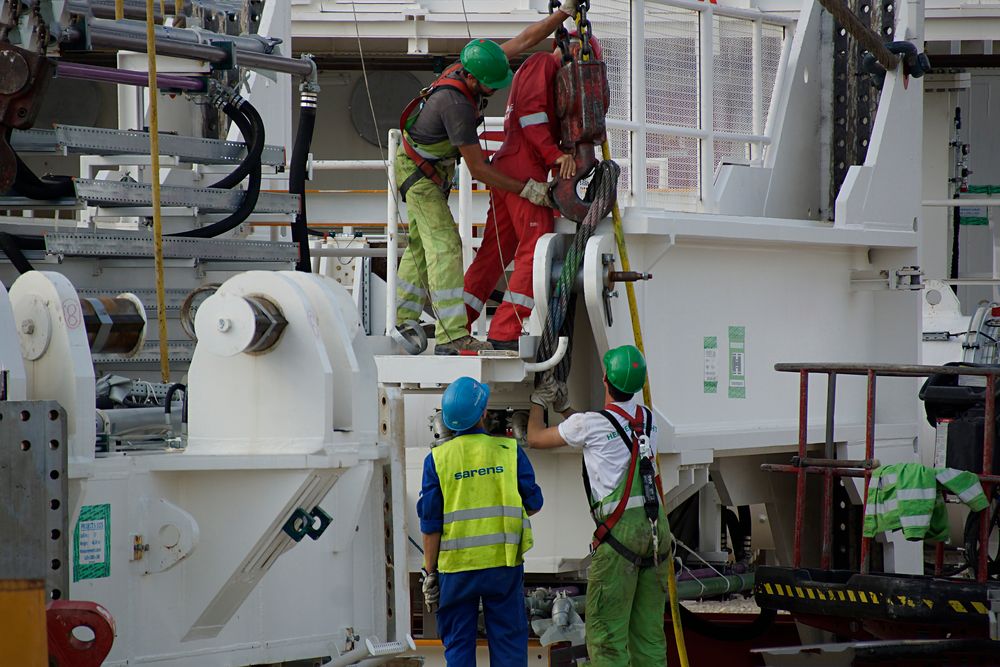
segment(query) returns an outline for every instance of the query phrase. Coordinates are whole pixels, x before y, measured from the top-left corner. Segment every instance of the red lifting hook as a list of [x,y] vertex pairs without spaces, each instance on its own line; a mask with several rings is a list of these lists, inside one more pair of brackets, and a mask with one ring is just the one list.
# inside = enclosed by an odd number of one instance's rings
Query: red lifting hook
[[[572,179],[556,178],[550,187],[550,195],[564,217],[579,223],[583,221],[590,209],[592,198],[588,191],[588,196],[581,198],[577,190],[579,183],[590,175],[596,165],[595,146],[606,140],[605,116],[610,104],[610,94],[604,62],[592,59],[586,61],[576,58],[565,63],[558,73],[556,80],[556,113],[560,120],[561,135],[560,147],[575,154],[576,174]],[[615,203],[611,197],[606,211],[601,211],[600,218],[606,217]]]

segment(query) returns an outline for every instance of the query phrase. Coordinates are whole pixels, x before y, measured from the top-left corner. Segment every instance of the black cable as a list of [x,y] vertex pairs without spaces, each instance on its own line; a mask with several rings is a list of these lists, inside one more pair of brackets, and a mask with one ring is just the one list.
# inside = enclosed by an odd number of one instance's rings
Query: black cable
[[229,189],[240,183],[250,174],[253,167],[252,157],[255,146],[263,141],[263,133],[258,133],[256,128],[244,111],[244,105],[248,104],[245,99],[240,98],[237,103],[228,102],[222,107],[223,111],[239,129],[243,137],[247,152],[246,156],[234,171],[209,186],[211,188],[222,188]]
[[0,248],[20,274],[35,270],[22,251],[26,249],[35,250],[44,250],[44,240],[38,237],[19,237],[6,232],[0,232]]
[[263,121],[256,109],[248,101],[241,107],[247,115],[257,132],[250,157],[251,162],[250,179],[239,206],[230,215],[223,219],[207,226],[169,235],[175,237],[200,238],[213,238],[232,230],[244,222],[254,210],[261,190],[261,157],[265,140],[265,130]]
[[705,619],[679,604],[682,624],[684,628],[703,636],[714,640],[728,642],[740,642],[749,641],[761,636],[770,629],[777,615],[777,611],[773,609],[761,609],[760,612],[750,624],[734,623],[714,623]]
[[22,160],[20,156],[16,156],[16,163],[17,169],[13,189],[18,195],[38,200],[48,200],[64,198],[75,198],[75,191],[71,177],[66,176],[57,176],[44,180],[38,177]]
[[311,272],[311,264],[305,190],[306,172],[307,161],[315,124],[317,97],[315,93],[302,91],[300,98],[300,111],[298,125],[290,163],[288,193],[300,195],[299,212],[291,225],[292,239],[299,247],[299,259],[296,265],[296,271]]

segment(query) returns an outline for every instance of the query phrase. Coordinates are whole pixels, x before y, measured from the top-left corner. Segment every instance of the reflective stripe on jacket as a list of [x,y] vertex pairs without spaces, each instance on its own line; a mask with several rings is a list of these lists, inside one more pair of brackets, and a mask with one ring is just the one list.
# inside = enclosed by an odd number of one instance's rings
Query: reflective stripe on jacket
[[947,468],[932,468],[916,463],[903,463],[883,466],[873,471],[868,491],[864,520],[864,536],[873,537],[878,533],[901,530],[907,540],[948,541],[948,520],[946,508],[938,484],[955,494],[973,511],[983,510],[988,503],[978,478],[974,473]]
[[523,555],[533,544],[530,522],[524,509],[518,488],[517,445],[515,440],[479,434],[459,436],[433,449],[432,454],[443,497],[443,526],[438,567],[441,572],[457,572],[505,566],[513,567],[523,563]]

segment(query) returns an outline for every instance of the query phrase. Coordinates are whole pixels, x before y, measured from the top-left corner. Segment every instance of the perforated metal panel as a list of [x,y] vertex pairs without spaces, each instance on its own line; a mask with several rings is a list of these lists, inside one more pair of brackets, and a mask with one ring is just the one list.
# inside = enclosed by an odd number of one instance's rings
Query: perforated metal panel
[[646,102],[646,119],[648,123],[694,128],[698,127],[699,102],[698,57],[699,39],[698,12],[656,5],[647,5],[644,9]]
[[603,58],[606,65],[611,97],[611,101],[608,118],[623,120],[630,120],[631,90],[631,73],[630,53],[631,49],[630,10],[629,3],[622,0],[610,0],[593,6],[588,15],[592,25],[593,33],[599,40],[603,51]]
[[693,204],[699,200],[699,140],[666,135],[649,133],[647,137],[647,204],[654,206],[672,207]]
[[713,16],[713,26],[715,51],[712,63],[713,79],[713,118],[715,130],[747,134],[753,133],[753,23],[747,20]]
[[761,51],[761,62],[762,116],[765,129],[766,128],[771,103],[777,78],[777,74],[785,37],[785,29],[781,26],[764,24],[762,28]]
[[737,142],[725,140],[716,140],[713,142],[714,150],[714,165],[717,169],[721,163],[734,164],[748,164],[751,158],[750,145],[744,142]]
[[618,185],[619,197],[624,197],[630,192],[631,174],[630,156],[631,154],[631,133],[624,130],[608,130],[608,140],[612,157],[622,168]]

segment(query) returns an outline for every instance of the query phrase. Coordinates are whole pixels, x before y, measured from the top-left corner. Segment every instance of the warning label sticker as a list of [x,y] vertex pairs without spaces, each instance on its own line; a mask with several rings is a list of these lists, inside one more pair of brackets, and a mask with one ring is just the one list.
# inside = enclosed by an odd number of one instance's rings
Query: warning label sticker
[[110,573],[110,504],[82,506],[74,532],[74,554],[73,581],[108,577]]
[[742,326],[728,326],[729,360],[728,397],[734,399],[746,399],[746,328]]
[[713,394],[717,393],[718,385],[718,340],[716,336],[707,336],[703,338],[704,364],[703,393],[708,394]]

